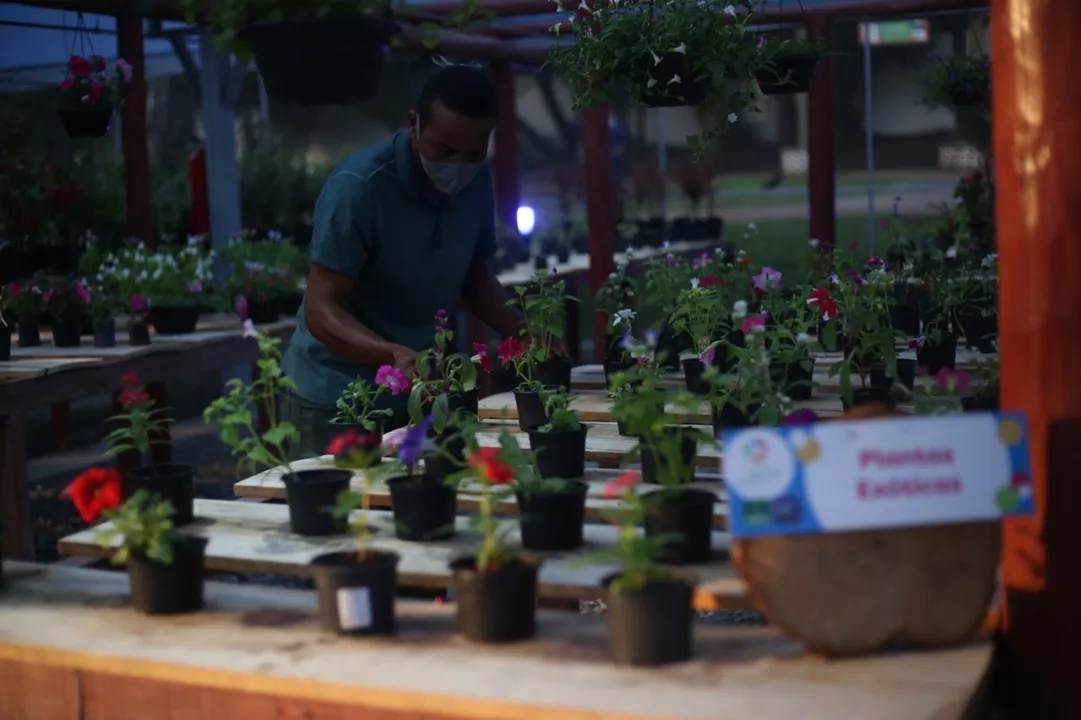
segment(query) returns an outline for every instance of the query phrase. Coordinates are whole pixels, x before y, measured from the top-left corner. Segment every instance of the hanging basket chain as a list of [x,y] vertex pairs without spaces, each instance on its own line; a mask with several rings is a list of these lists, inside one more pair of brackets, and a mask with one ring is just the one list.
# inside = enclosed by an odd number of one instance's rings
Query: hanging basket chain
[[69,56],[76,56],[76,48],[78,48],[80,57],[89,58],[95,54],[91,36],[85,22],[84,14],[80,11],[77,16],[71,50]]

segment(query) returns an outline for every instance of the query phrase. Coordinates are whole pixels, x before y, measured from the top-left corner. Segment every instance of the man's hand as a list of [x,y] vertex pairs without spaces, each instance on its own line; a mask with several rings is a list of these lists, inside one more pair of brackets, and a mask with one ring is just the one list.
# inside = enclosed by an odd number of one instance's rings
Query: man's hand
[[417,352],[411,349],[403,346],[395,346],[392,351],[393,359],[393,366],[402,373],[406,381],[411,383],[417,378]]

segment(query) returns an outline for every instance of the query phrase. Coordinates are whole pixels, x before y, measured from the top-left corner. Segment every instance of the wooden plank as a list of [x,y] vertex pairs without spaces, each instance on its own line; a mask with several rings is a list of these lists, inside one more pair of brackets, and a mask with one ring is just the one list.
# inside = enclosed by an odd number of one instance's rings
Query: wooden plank
[[109,348],[96,348],[89,342],[74,348],[65,347],[61,348],[55,347],[48,341],[44,341],[40,346],[24,348],[12,347],[12,357],[16,359],[75,358],[126,359],[155,352],[172,351],[183,348],[183,344],[169,341],[157,335],[150,345],[138,346],[130,346],[127,334],[117,332],[117,346]]
[[103,363],[102,359],[98,357],[79,358],[73,357],[71,358],[24,358],[0,363],[0,378],[12,379],[14,380],[39,377],[58,373],[64,371]]
[[[275,468],[234,483],[234,492],[238,498],[285,501],[286,497],[285,487],[282,480],[283,468]],[[603,499],[604,486],[623,471],[587,468],[585,476],[581,479],[589,484],[586,509],[587,519],[600,520],[605,518],[606,513],[620,504],[618,500]],[[372,507],[382,509],[391,508],[390,494],[385,484],[385,473],[374,472],[372,476],[370,494]],[[471,513],[479,511],[479,494],[477,488],[464,483],[459,489],[458,500],[458,512]],[[719,476],[699,471],[699,481],[692,486],[716,492],[723,500],[725,494]],[[294,470],[334,468],[333,457],[327,456],[299,461],[293,465]],[[497,512],[509,515],[518,513],[516,498],[511,497],[497,505]],[[715,518],[715,527],[722,529],[726,528],[727,503],[720,503]],[[359,490],[363,485],[363,471],[354,471],[353,487]]]
[[[286,505],[195,499],[196,522],[180,530],[208,538],[207,568],[214,571],[264,573],[309,576],[311,558],[324,553],[355,549],[354,537],[343,535],[315,538],[300,537],[290,532]],[[399,582],[404,586],[443,589],[449,586],[448,561],[474,552],[481,538],[468,517],[458,517],[458,536],[445,542],[415,543],[395,539],[391,512],[372,511],[370,524],[373,531],[371,547],[400,553]],[[540,595],[547,597],[571,599],[597,599],[601,579],[618,568],[610,563],[583,565],[583,557],[617,541],[618,527],[590,524],[585,527],[586,546],[581,551],[549,556],[540,570]],[[747,610],[754,609],[742,583],[736,576],[727,558],[728,534],[715,531],[713,545],[717,552],[716,561],[684,568],[701,580],[696,601],[708,608]],[[104,558],[112,552],[96,544],[92,528],[61,539],[58,546],[60,554]],[[513,546],[520,544],[517,523],[513,523],[507,541]]]
[[[696,658],[688,663],[644,670],[616,667],[608,659],[606,627],[596,616],[539,611],[536,639],[503,647],[468,644],[457,635],[453,606],[398,600],[398,637],[390,639],[339,638],[318,630],[314,592],[207,582],[207,610],[193,615],[148,618],[134,613],[128,604],[128,581],[122,574],[91,570],[14,564],[9,569],[11,582],[0,597],[0,662],[76,672],[81,682],[12,682],[5,697],[13,701],[17,717],[47,717],[37,709],[56,706],[75,694],[53,717],[157,718],[164,713],[175,719],[284,717],[446,720],[714,720],[724,718],[831,720],[846,718],[954,720],[990,662],[990,644],[983,642],[936,652],[899,652],[845,661],[827,661],[807,656],[773,628],[695,624]],[[119,677],[111,692],[101,692],[100,671]]]

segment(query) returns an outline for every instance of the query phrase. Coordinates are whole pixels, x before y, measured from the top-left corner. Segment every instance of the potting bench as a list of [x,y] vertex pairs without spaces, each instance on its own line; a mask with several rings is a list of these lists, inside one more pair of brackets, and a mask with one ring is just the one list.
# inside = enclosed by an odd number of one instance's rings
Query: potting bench
[[[22,418],[27,412],[45,406],[65,406],[72,401],[92,396],[116,392],[125,373],[136,371],[159,406],[166,407],[165,381],[183,376],[210,372],[214,373],[231,366],[252,364],[258,356],[257,346],[252,340],[243,338],[234,318],[233,329],[201,331],[185,336],[172,336],[166,341],[151,343],[149,350],[130,353],[118,351],[102,356],[103,349],[85,348],[90,356],[24,357],[0,365],[0,521],[3,525],[3,552],[7,558],[29,559],[33,551],[32,522],[26,473],[26,443]],[[260,327],[260,332],[287,338],[293,332],[293,320]],[[167,444],[156,447],[158,461],[166,461],[169,449]],[[64,412],[59,419],[54,413],[54,426],[68,422]],[[66,351],[46,345],[43,353]]]
[[936,652],[905,652],[847,661],[826,661],[805,656],[797,646],[772,628],[696,624],[696,658],[690,663],[646,671],[616,667],[609,660],[605,624],[599,616],[539,611],[537,639],[504,647],[471,645],[458,636],[453,607],[406,600],[397,601],[398,633],[393,640],[342,639],[319,630],[314,592],[207,582],[205,611],[193,615],[147,618],[132,611],[125,575],[95,570],[8,563],[7,586],[0,597],[0,676],[6,678],[4,700],[12,718],[129,717],[134,707],[150,718],[160,706],[174,719],[291,717],[450,720],[485,718],[565,720],[713,720],[723,718],[830,720],[848,718],[957,720],[988,667],[992,647],[985,641]]
[[[317,555],[356,548],[354,536],[301,537],[290,532],[287,506],[279,504],[196,499],[195,508],[196,521],[180,530],[208,538],[206,569],[216,572],[263,573],[309,577],[311,562]],[[400,586],[444,590],[450,585],[449,560],[474,552],[481,538],[468,517],[458,516],[456,537],[446,541],[417,543],[395,539],[392,513],[374,510],[369,521],[373,529],[371,547],[400,553],[399,580]],[[584,550],[550,556],[541,567],[538,592],[541,597],[574,600],[596,600],[602,578],[616,570],[612,563],[591,563],[587,556],[617,541],[618,528],[606,525],[586,524]],[[714,531],[713,545],[716,559],[706,564],[686,566],[685,570],[700,579],[695,605],[701,609],[750,610],[752,606],[743,584],[736,576],[726,554],[730,543],[726,533]],[[59,540],[58,549],[61,554],[103,560],[113,552],[96,544],[92,528]],[[512,545],[519,543],[516,526],[507,539]]]

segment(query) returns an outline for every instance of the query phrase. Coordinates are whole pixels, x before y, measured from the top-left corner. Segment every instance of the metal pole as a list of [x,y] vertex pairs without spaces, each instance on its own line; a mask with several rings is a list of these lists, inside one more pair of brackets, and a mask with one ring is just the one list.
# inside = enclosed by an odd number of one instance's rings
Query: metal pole
[[872,95],[871,23],[866,21],[863,28],[864,62],[865,137],[866,150],[869,247],[870,254],[875,255],[876,235],[875,208],[873,123]]
[[657,141],[657,155],[658,169],[661,180],[660,206],[661,216],[667,223],[667,209],[666,205],[668,176],[667,167],[667,151],[666,134],[664,109],[659,107],[655,109],[656,115]]

